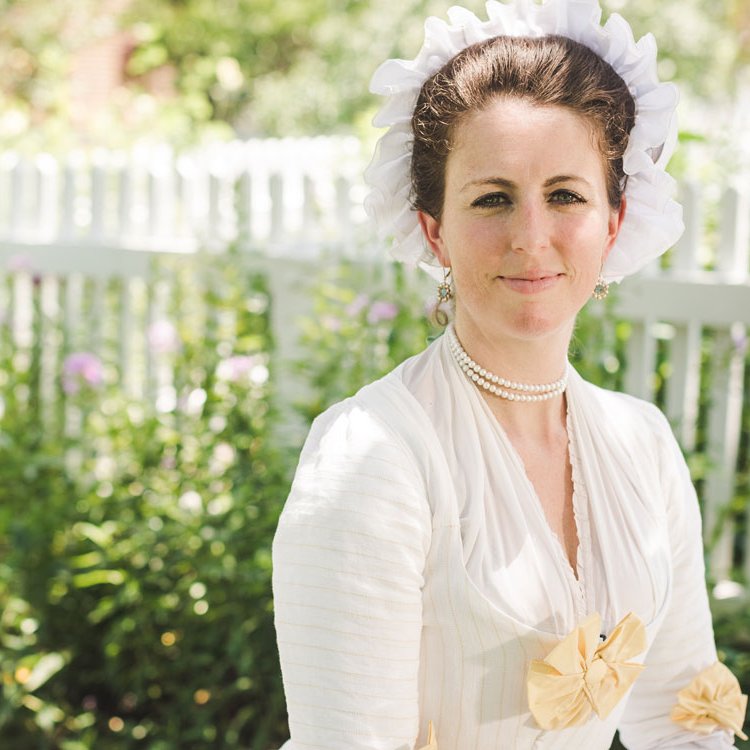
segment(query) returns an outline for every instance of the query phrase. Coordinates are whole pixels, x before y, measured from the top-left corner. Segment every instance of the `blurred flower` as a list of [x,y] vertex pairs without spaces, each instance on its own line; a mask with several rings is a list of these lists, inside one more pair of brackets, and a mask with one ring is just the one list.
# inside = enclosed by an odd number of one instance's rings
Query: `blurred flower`
[[150,325],[147,331],[147,338],[149,346],[152,352],[160,354],[173,353],[179,350],[181,343],[176,327],[168,320],[163,319],[154,322]]
[[219,442],[214,449],[214,456],[218,462],[224,465],[225,467],[230,465],[234,461],[235,455],[235,450],[232,445],[226,442]]
[[261,355],[235,355],[220,361],[217,367],[216,376],[220,380],[232,383],[237,383],[244,380],[248,380],[257,385],[261,385],[267,381],[269,373]]
[[201,512],[203,506],[202,499],[198,492],[191,490],[184,493],[178,500],[178,504],[181,509],[187,512],[196,514]]
[[327,330],[333,332],[337,332],[341,330],[342,324],[341,320],[337,317],[332,315],[325,315],[321,320],[322,326]]
[[7,259],[6,266],[7,270],[11,273],[15,273],[24,272],[29,273],[34,270],[33,264],[30,257],[27,255],[18,254],[11,256]]
[[249,376],[252,383],[256,385],[262,385],[267,382],[269,375],[269,371],[265,364],[260,363],[254,366],[250,371]]
[[156,400],[156,410],[162,413],[168,413],[174,411],[177,405],[177,394],[175,388],[171,386],[164,386],[159,389]]
[[229,57],[222,57],[217,61],[216,68],[216,76],[219,83],[226,91],[232,92],[237,91],[242,88],[244,81],[243,74],[239,63],[235,58]]
[[96,458],[94,473],[95,477],[100,481],[110,480],[114,478],[117,467],[117,462],[110,456],[104,455]]
[[358,316],[370,303],[370,297],[364,294],[360,294],[346,307],[346,314],[352,317]]
[[36,268],[30,256],[22,254],[17,254],[9,257],[6,263],[7,271],[12,274],[21,273],[30,274],[35,287],[41,284],[42,276]]
[[224,359],[219,362],[217,366],[216,376],[220,380],[230,382],[237,382],[248,375],[249,372],[254,365],[256,361],[254,357],[247,355],[236,355]]
[[215,447],[209,463],[209,471],[215,475],[221,475],[225,473],[228,468],[232,465],[235,459],[235,449],[229,443],[223,442],[219,442]]
[[160,467],[167,470],[172,470],[176,468],[177,462],[174,456],[170,455],[164,455],[160,462]]
[[395,318],[398,312],[398,306],[392,302],[382,301],[374,301],[368,312],[367,319],[368,323],[373,324],[391,320]]
[[102,362],[97,355],[89,352],[73,352],[64,360],[62,370],[62,385],[64,392],[68,395],[75,395],[84,386],[97,388],[102,385],[104,379]]
[[190,392],[184,402],[184,409],[186,413],[195,416],[197,416],[201,414],[207,398],[207,392],[202,388],[196,388]]

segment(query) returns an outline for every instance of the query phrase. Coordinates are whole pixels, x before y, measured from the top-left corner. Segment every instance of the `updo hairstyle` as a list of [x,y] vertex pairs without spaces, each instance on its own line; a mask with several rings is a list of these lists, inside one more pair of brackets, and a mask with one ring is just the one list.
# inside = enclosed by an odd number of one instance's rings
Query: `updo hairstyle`
[[414,208],[440,219],[444,200],[446,162],[454,141],[455,131],[466,116],[483,109],[498,97],[520,98],[536,104],[562,106],[586,118],[593,128],[594,137],[605,161],[608,200],[613,209],[619,208],[625,183],[623,156],[635,118],[635,103],[625,83],[609,64],[584,45],[562,36],[551,35],[537,38],[500,36],[469,46],[457,54],[423,84],[412,116],[411,203]]

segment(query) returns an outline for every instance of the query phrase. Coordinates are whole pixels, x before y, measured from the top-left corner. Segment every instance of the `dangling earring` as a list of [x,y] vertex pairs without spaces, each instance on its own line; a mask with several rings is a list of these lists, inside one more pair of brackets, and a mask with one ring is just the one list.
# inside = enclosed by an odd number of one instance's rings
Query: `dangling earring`
[[609,283],[605,281],[602,275],[600,274],[593,290],[592,294],[593,298],[598,300],[602,300],[606,298],[609,292]]
[[437,294],[438,304],[449,301],[454,295],[453,287],[450,280],[451,272],[451,268],[443,267],[443,271],[444,277],[442,282],[437,286]]

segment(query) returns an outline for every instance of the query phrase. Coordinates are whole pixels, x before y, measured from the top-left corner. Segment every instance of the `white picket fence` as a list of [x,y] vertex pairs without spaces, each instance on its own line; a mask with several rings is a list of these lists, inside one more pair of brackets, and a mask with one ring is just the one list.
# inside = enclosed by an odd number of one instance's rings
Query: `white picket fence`
[[[94,349],[102,331],[104,290],[111,279],[120,279],[119,325],[124,337],[119,362],[124,371],[137,365],[147,373],[126,378],[136,393],[154,380],[143,330],[164,314],[164,291],[150,285],[150,260],[154,253],[190,253],[202,248],[217,252],[233,241],[255,256],[259,267],[268,272],[273,308],[272,317],[281,360],[287,361],[295,354],[295,319],[310,310],[305,282],[323,254],[369,260],[385,254],[367,224],[362,209],[364,159],[359,141],[350,137],[225,143],[178,155],[165,146],[143,148],[127,154],[103,151],[72,155],[62,162],[46,155],[0,154],[0,271],[16,268],[3,301],[17,341],[28,335],[31,312],[28,301],[35,268],[44,271],[42,304],[64,319],[67,330]],[[739,538],[739,518],[722,513],[735,495],[737,462],[750,463],[748,437],[742,434],[750,399],[746,397],[747,329],[750,324],[750,177],[723,187],[717,218],[705,217],[706,189],[698,184],[681,185],[687,228],[666,270],[655,265],[617,288],[617,314],[633,325],[626,352],[625,390],[645,398],[654,398],[656,360],[667,361],[660,373],[664,407],[685,449],[704,448],[711,467],[701,488],[706,540],[711,541],[709,567],[713,580],[724,581],[739,566],[746,581],[750,581],[750,508],[746,509],[744,541]],[[87,314],[80,304],[87,283],[93,303]],[[290,379],[280,390],[290,394],[301,385]],[[699,397],[705,381],[710,389],[709,403]],[[695,446],[698,433],[706,436],[706,446]],[[731,593],[732,587],[724,583],[716,593]],[[137,318],[132,311],[140,305],[146,312]],[[48,382],[56,365],[49,363]]]

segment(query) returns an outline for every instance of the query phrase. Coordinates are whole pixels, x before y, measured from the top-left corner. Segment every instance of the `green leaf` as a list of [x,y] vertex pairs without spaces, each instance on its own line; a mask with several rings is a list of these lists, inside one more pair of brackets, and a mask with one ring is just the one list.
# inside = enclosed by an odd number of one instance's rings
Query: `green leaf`
[[115,585],[119,585],[123,584],[126,578],[124,572],[120,570],[95,570],[73,576],[73,585],[78,589],[104,584]]
[[41,656],[32,670],[30,674],[23,684],[24,689],[28,692],[32,692],[45,683],[65,666],[66,661],[62,654],[53,652]]

